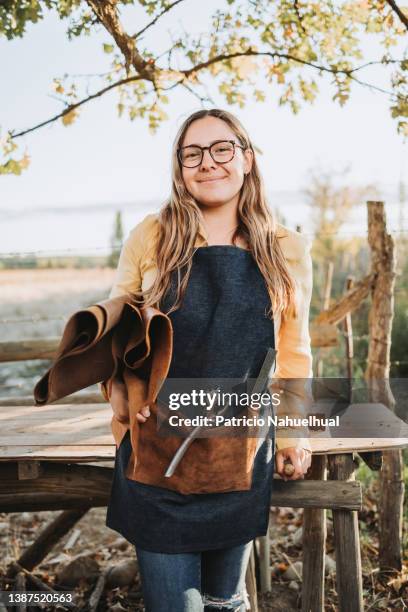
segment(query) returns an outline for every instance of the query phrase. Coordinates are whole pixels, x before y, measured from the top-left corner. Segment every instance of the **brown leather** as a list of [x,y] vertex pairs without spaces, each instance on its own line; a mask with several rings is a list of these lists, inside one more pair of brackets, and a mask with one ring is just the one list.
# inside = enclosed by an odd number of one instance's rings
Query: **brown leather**
[[209,493],[245,490],[251,489],[253,464],[258,441],[257,437],[227,436],[225,428],[214,436],[194,439],[171,477],[165,477],[164,474],[177,450],[183,442],[184,438],[174,436],[162,437],[157,434],[157,419],[158,405],[155,403],[150,406],[151,415],[144,424],[136,424],[142,433],[138,438],[137,461],[135,466],[133,456],[127,467],[126,477],[143,483],[172,489],[185,494],[200,493]]
[[[113,335],[117,325],[122,318],[129,297],[122,296],[104,301],[73,314],[65,326],[53,365],[39,381],[34,388],[34,397],[36,405],[45,405],[79,390],[110,377],[116,366],[114,353],[112,349]],[[137,331],[142,332],[141,322]]]
[[[128,396],[129,414],[112,414],[111,427],[117,449],[129,429],[132,451],[126,471],[127,479],[175,490],[185,494],[245,490],[250,490],[254,458],[259,438],[246,436],[216,436],[194,439],[170,479],[163,476],[171,460],[184,439],[178,436],[161,436],[157,431],[158,394],[170,368],[173,344],[173,332],[170,318],[156,308],[136,306],[128,296],[124,295],[101,302],[74,314],[65,327],[54,363],[35,386],[34,395],[36,405],[45,405],[93,384],[103,381],[109,396],[112,379],[117,378],[124,382]],[[145,423],[140,424],[135,416],[146,405],[150,406],[151,415]],[[218,427],[217,432],[224,433]]]

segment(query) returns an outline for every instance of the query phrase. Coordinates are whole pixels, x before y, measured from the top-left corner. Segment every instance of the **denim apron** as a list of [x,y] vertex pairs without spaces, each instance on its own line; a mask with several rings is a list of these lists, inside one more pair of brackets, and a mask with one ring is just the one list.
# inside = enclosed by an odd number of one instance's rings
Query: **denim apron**
[[[244,382],[257,377],[269,347],[275,348],[273,320],[266,316],[270,301],[264,279],[250,251],[230,245],[199,246],[194,253],[191,272],[181,308],[169,314],[173,328],[173,352],[168,378],[215,378],[238,379]],[[272,425],[258,442],[254,463],[250,490],[215,493],[183,494],[169,489],[149,485],[126,478],[125,473],[131,451],[130,434],[126,433],[116,454],[113,480],[106,522],[107,526],[117,531],[135,546],[152,552],[175,553],[200,551],[230,547],[245,543],[267,532],[274,470],[275,432]],[[175,301],[176,274],[159,308],[165,313]]]

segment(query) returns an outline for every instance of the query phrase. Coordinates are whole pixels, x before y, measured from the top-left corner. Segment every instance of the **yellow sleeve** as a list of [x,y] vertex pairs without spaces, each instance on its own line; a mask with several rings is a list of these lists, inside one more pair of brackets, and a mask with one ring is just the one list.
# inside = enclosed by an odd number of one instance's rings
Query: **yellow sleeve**
[[132,230],[122,247],[109,298],[113,298],[125,294],[140,290],[142,283],[142,278],[140,265],[143,252],[143,228],[144,222],[142,221]]
[[[147,218],[146,218],[133,228],[123,245],[114,278],[114,282],[109,295],[109,299],[132,292],[140,290],[142,283],[141,261],[145,249],[144,245],[146,238],[146,224]],[[110,394],[110,380],[100,382],[100,390],[105,400],[109,402]]]
[[[297,418],[305,418],[305,405],[310,397],[309,388],[311,381],[305,380],[313,377],[311,343],[309,329],[309,314],[313,283],[313,271],[312,260],[310,251],[312,243],[308,240],[306,244],[306,249],[303,257],[297,261],[287,262],[297,283],[297,294],[298,316],[287,320],[281,324],[278,334],[276,366],[272,381],[273,386],[273,379],[284,379],[284,393],[281,402],[276,411],[276,416],[281,417],[286,415]],[[290,447],[300,447],[311,451],[311,446],[308,437],[296,437],[284,436],[288,428],[281,427],[276,429],[276,446],[277,450]]]

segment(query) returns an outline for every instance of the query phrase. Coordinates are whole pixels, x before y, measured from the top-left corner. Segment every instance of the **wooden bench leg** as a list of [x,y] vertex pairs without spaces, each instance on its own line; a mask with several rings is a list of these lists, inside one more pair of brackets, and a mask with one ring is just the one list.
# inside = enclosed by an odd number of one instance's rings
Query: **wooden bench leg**
[[259,569],[260,589],[261,593],[265,593],[271,591],[271,578],[270,555],[270,549],[269,528],[267,534],[258,538],[259,546]]
[[259,608],[258,609],[257,587],[255,567],[255,554],[254,552],[255,542],[254,540],[246,572],[246,586],[250,607],[250,612],[258,612]]
[[[59,514],[40,534],[33,544],[26,549],[17,561],[18,565],[28,570],[32,570],[37,565],[44,559],[52,548],[88,511],[90,507],[85,507],[77,509],[66,510]],[[18,571],[18,566],[12,564],[7,572],[7,577],[13,577]]]
[[[360,551],[358,518],[357,511],[339,510],[333,510],[333,518],[336,564],[336,577],[339,605],[339,612],[363,612],[362,580],[361,557]],[[352,454],[328,455],[329,472],[330,478],[334,480],[354,480],[354,463]]]
[[[303,545],[302,596],[302,612],[324,612],[324,585],[325,563],[326,521],[326,509],[321,509],[305,508],[303,516]],[[326,455],[315,455],[312,459],[311,467],[305,479],[320,480],[324,480],[326,473]]]

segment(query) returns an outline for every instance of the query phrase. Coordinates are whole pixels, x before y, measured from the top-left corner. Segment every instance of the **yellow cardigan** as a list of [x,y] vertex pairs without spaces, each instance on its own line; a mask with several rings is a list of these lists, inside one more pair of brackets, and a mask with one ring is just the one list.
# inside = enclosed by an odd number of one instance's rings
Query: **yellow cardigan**
[[[276,366],[273,378],[292,379],[299,379],[299,384],[294,380],[294,386],[303,387],[302,379],[312,378],[312,355],[308,321],[313,282],[312,261],[310,252],[312,241],[306,236],[278,223],[277,228],[277,237],[281,240],[280,245],[297,288],[296,295],[298,310],[298,318],[286,320],[281,326],[281,316],[274,316],[275,346],[277,351]],[[109,297],[111,298],[131,292],[148,289],[152,284],[157,271],[155,265],[155,246],[158,233],[158,213],[148,215],[132,229],[122,248],[112,288]],[[278,427],[276,431],[276,446],[278,450],[289,447],[300,447],[310,450],[309,440],[305,437],[285,437],[288,428]],[[290,412],[281,406],[277,408],[277,416],[283,416],[290,413],[291,418],[305,416],[302,402],[291,402]],[[200,225],[196,240],[195,247],[208,245],[204,227]]]

